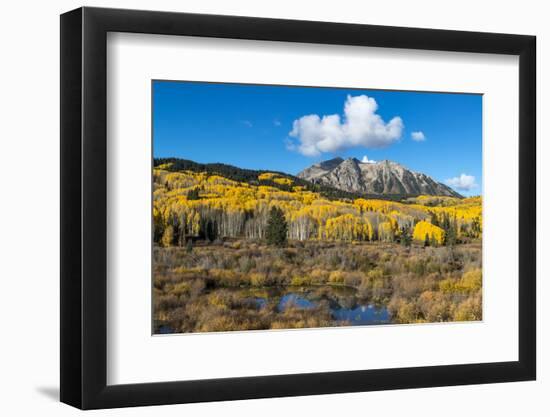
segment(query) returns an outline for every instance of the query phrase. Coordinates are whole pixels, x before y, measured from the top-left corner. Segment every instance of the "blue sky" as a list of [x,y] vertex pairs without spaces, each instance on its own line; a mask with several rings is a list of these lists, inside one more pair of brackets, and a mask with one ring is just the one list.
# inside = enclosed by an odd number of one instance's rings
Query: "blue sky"
[[153,127],[154,157],[177,157],[205,163],[220,162],[244,168],[280,171],[295,174],[314,163],[338,156],[362,159],[366,155],[371,162],[386,159],[398,162],[412,170],[424,173],[439,181],[450,185],[464,195],[480,195],[482,185],[482,95],[329,88],[272,86],[186,82],[153,81]]

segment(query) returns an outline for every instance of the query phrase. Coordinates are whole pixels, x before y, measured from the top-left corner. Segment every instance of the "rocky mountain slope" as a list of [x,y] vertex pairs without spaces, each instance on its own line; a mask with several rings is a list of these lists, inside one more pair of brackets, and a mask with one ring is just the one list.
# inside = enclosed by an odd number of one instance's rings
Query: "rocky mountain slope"
[[398,163],[387,160],[376,162],[362,162],[355,158],[344,159],[340,158],[335,158],[315,164],[299,173],[298,177],[316,184],[330,186],[348,192],[381,195],[434,195],[441,196],[462,197],[461,195],[447,186],[434,180],[430,177],[424,174],[411,171]]

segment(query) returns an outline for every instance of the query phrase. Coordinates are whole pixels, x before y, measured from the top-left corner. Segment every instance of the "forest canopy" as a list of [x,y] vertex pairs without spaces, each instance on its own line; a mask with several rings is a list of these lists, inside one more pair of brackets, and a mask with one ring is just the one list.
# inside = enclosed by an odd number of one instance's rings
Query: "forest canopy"
[[292,240],[377,241],[410,243],[410,238],[427,246],[450,245],[471,239],[480,238],[482,232],[481,197],[461,198],[424,196],[408,197],[401,202],[360,197],[336,199],[334,195],[330,197],[322,190],[316,191],[314,186],[306,181],[278,172],[244,170],[221,164],[197,164],[191,161],[179,160],[155,160],[153,214],[155,243],[161,246],[185,246],[188,240],[202,239],[211,241],[228,238],[266,239],[270,216],[274,207],[284,216],[286,237]]

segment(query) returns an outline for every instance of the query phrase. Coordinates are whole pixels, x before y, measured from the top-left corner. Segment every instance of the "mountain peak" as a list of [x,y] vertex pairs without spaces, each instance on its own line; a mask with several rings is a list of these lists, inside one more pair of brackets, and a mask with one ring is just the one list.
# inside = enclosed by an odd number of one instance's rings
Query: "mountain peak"
[[436,181],[424,174],[411,171],[399,163],[387,159],[380,161],[371,161],[365,156],[362,161],[352,157],[346,159],[336,158],[315,164],[299,173],[298,177],[312,182],[330,186],[344,191],[368,194],[376,194],[429,195],[463,197],[447,186]]
[[362,162],[356,158],[352,157],[351,157],[346,159],[342,162],[349,163],[358,164]]
[[332,159],[323,161],[313,165],[323,169],[331,169],[337,166],[343,162],[344,162],[344,159],[340,157],[337,157]]

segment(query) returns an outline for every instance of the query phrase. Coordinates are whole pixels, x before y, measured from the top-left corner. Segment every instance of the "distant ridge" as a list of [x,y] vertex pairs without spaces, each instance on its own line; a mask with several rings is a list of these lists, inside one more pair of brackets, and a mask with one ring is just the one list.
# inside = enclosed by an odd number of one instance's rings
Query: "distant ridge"
[[[182,171],[205,172],[212,175],[219,175],[235,181],[244,182],[256,185],[261,184],[268,185],[286,191],[292,191],[292,186],[279,183],[269,180],[259,180],[260,174],[267,173],[275,173],[293,180],[293,186],[301,186],[310,191],[318,192],[327,198],[332,200],[341,199],[356,199],[364,196],[361,194],[343,191],[328,185],[318,184],[313,184],[308,181],[286,173],[272,170],[255,170],[242,168],[231,165],[220,163],[200,163],[190,160],[175,158],[155,158],[153,162],[154,166],[166,165],[165,170],[176,172]],[[387,199],[396,200],[397,198],[388,195]]]
[[[372,194],[342,190],[328,184],[318,183],[282,172],[270,170],[256,170],[246,169],[222,163],[200,163],[190,160],[175,158],[155,158],[153,161],[154,167],[165,165],[164,169],[175,172],[182,171],[205,172],[212,175],[220,175],[233,180],[253,184],[263,184],[275,187],[285,191],[292,191],[292,186],[287,185],[268,180],[259,180],[259,174],[270,172],[275,173],[293,180],[293,186],[301,186],[310,191],[319,193],[326,198],[330,200],[346,199],[369,198],[374,198],[395,201],[399,201],[412,195],[390,194],[383,195],[377,194]],[[343,162],[342,158],[335,158],[334,160],[326,161],[325,169],[338,165],[338,161]]]
[[362,162],[355,158],[343,159],[339,157],[312,165],[301,172],[297,176],[313,183],[332,187],[354,193],[383,196],[384,195],[422,195],[445,196],[463,198],[463,196],[447,186],[434,180],[425,174],[414,172],[396,162],[385,160],[378,162]]

